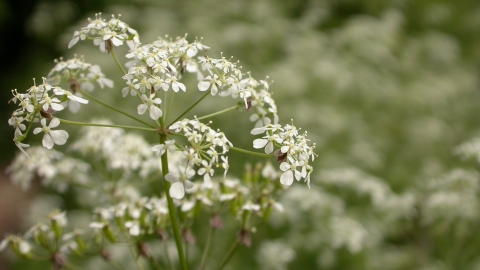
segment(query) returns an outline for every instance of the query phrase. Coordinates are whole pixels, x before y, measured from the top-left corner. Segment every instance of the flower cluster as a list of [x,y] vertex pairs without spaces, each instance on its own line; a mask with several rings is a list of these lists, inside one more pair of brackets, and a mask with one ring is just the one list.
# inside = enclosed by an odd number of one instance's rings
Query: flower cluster
[[[308,145],[307,133],[300,135],[296,127],[288,124],[283,127],[277,124],[269,124],[264,127],[256,128],[251,131],[251,134],[256,135],[265,133],[264,137],[254,140],[253,145],[257,149],[265,147],[265,153],[273,153],[278,157],[277,160],[280,164],[280,169],[284,172],[280,178],[280,182],[285,185],[291,185],[294,179],[299,180],[303,178],[308,184],[310,187],[310,176],[313,170],[313,167],[309,165],[309,158],[313,162],[316,154],[313,151],[315,144]],[[279,148],[274,153],[275,145]],[[300,166],[300,170],[296,169]]]
[[98,65],[93,65],[84,61],[83,57],[76,57],[64,61],[62,57],[58,60],[55,60],[56,65],[49,73],[46,81],[52,85],[58,85],[64,82],[68,82],[71,90],[74,94],[79,89],[91,91],[95,88],[91,82],[95,80],[102,89],[105,86],[112,88],[113,86],[113,81],[105,77]]
[[83,27],[80,31],[75,31],[71,41],[67,44],[69,49],[76,44],[79,40],[93,39],[94,45],[98,46],[102,52],[110,52],[115,47],[121,46],[125,41],[130,48],[134,48],[140,44],[139,37],[137,31],[131,28],[119,19],[112,15],[112,17],[108,22],[101,18],[101,13],[98,13],[95,20],[91,21],[89,18],[87,27]]
[[224,57],[219,59],[215,59],[208,57],[199,57],[199,63],[203,69],[207,71],[209,75],[199,82],[197,86],[200,91],[206,91],[210,89],[212,95],[229,96],[233,98],[241,98],[245,104],[247,111],[253,107],[256,109],[255,113],[250,117],[250,121],[255,122],[255,129],[272,123],[277,124],[278,122],[277,108],[272,96],[271,92],[268,91],[269,87],[267,80],[257,80],[252,77],[250,73],[244,74],[241,70],[241,66],[237,68],[238,62],[234,63]]
[[122,95],[125,97],[129,94],[133,96],[140,96],[142,103],[137,108],[140,115],[148,111],[152,119],[156,120],[162,116],[163,112],[158,106],[163,101],[156,95],[159,90],[167,91],[171,88],[175,92],[186,91],[186,86],[180,80],[183,72],[198,72],[197,63],[191,59],[197,54],[199,50],[205,50],[209,48],[201,43],[198,39],[189,44],[184,36],[183,38],[178,38],[174,41],[165,39],[159,39],[151,43],[132,48],[126,57],[133,60],[126,65],[130,66],[127,73],[123,77],[126,81],[126,86],[122,90]]
[[81,160],[66,156],[59,152],[51,149],[49,150],[39,146],[34,146],[25,150],[28,156],[21,154],[17,155],[15,159],[7,169],[7,173],[9,173],[12,182],[23,189],[29,188],[33,179],[37,176],[40,177],[43,185],[53,187],[60,191],[64,191],[69,183],[79,184],[87,182],[88,178],[87,174],[90,170],[90,166]]
[[[169,192],[172,197],[178,199],[182,199],[185,194],[185,189],[189,190],[193,187],[193,183],[189,180],[196,174],[203,176],[205,185],[211,185],[214,174],[215,168],[221,166],[224,170],[224,176],[225,178],[229,166],[226,154],[232,145],[223,132],[216,131],[196,119],[192,120],[184,119],[174,123],[168,128],[176,132],[181,132],[187,139],[190,145],[181,149],[183,156],[183,161],[176,167],[172,168],[172,172],[169,172],[165,177],[166,180],[173,183]],[[156,145],[151,149],[162,155],[166,150],[175,151],[174,141],[172,140],[160,145]],[[197,172],[192,168],[200,167]]]
[[78,238],[74,235],[80,235],[78,231],[70,234],[66,234],[62,231],[67,224],[66,213],[56,210],[47,217],[47,222],[39,222],[27,231],[24,236],[17,236],[11,235],[4,238],[0,245],[0,251],[8,246],[19,256],[25,258],[31,258],[35,256],[42,250],[49,252],[56,251],[56,256],[52,256],[52,261],[61,268],[66,262],[65,256],[73,251],[77,252],[86,246],[79,245]]
[[[18,93],[17,90],[12,90],[13,97],[10,101],[16,104],[18,101],[19,108],[13,112],[11,117],[8,121],[9,125],[15,129],[14,134],[14,142],[21,151],[25,153],[24,149],[30,145],[22,143],[31,127],[34,122],[40,122],[43,127],[34,129],[32,133],[37,134],[43,132],[44,136],[42,142],[43,146],[50,149],[55,145],[64,145],[68,137],[68,132],[61,130],[52,130],[59,126],[60,122],[57,118],[51,118],[53,114],[64,109],[64,107],[61,103],[63,99],[69,99],[86,104],[89,101],[76,96],[72,93],[57,86],[53,86],[47,83],[43,77],[44,83],[38,86],[36,84],[26,91],[28,93]],[[23,121],[30,122],[28,129]],[[58,97],[62,97],[61,101]],[[46,122],[50,119],[49,123]]]
[[156,233],[160,230],[164,230],[166,228],[169,218],[166,198],[161,199],[153,197],[143,197],[131,202],[122,202],[114,206],[103,208],[96,208],[94,221],[90,223],[90,227],[96,230],[98,234],[102,234],[107,239],[111,242],[116,242],[118,237],[120,234],[114,232],[115,227],[119,230],[128,231],[129,235],[135,237]]

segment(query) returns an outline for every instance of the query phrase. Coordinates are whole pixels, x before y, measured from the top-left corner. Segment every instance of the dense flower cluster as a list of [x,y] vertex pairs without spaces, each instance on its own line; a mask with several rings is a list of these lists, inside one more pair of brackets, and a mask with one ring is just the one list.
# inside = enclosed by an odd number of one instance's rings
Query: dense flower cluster
[[[214,130],[206,124],[202,123],[196,119],[192,120],[184,119],[173,124],[168,128],[175,132],[181,132],[187,139],[190,145],[185,147],[181,150],[183,155],[183,161],[164,177],[166,180],[173,183],[170,189],[170,194],[173,198],[182,199],[185,194],[185,189],[189,190],[194,186],[190,180],[195,174],[202,175],[206,185],[211,185],[214,174],[215,168],[221,166],[224,170],[224,176],[225,178],[229,166],[226,154],[232,144],[226,137],[224,133]],[[156,145],[151,149],[162,155],[166,150],[175,151],[174,141],[172,140],[160,145]],[[192,168],[200,167],[197,172]]]
[[99,233],[104,235],[109,241],[114,242],[118,240],[117,238],[119,234],[112,231],[116,228],[122,230],[127,230],[131,236],[137,237],[137,236],[155,233],[159,230],[166,228],[169,216],[168,213],[167,203],[165,198],[161,199],[153,197],[151,198],[143,197],[131,202],[122,202],[114,206],[103,208],[97,208],[94,210],[95,214],[95,221],[91,222],[90,227],[94,229]]
[[81,93],[78,93],[79,90],[93,91],[94,87],[94,81],[102,88],[106,87],[113,88],[113,81],[105,77],[99,66],[84,62],[83,57],[75,57],[64,61],[61,57],[59,60],[55,60],[56,65],[49,73],[46,79],[46,81],[52,85],[57,86],[64,83],[68,84],[71,92],[63,92],[69,101],[67,105],[70,111],[75,113],[80,109],[80,103],[85,104],[85,100],[81,98]]
[[115,47],[121,46],[125,41],[130,48],[134,48],[140,44],[139,37],[137,31],[131,28],[119,19],[112,15],[112,17],[108,22],[101,18],[101,13],[98,13],[95,20],[91,21],[89,18],[87,27],[83,27],[80,31],[75,31],[71,41],[68,45],[68,49],[76,44],[79,40],[93,39],[94,45],[98,46],[102,52],[110,52]]
[[[62,130],[52,130],[59,126],[60,122],[57,118],[51,118],[53,114],[64,109],[62,102],[59,98],[65,97],[83,103],[89,103],[85,99],[75,96],[70,92],[59,87],[48,84],[44,77],[44,83],[38,86],[36,84],[29,89],[24,94],[16,92],[18,90],[11,90],[14,97],[10,100],[21,107],[13,112],[11,117],[8,121],[9,125],[15,129],[14,134],[14,142],[21,151],[25,153],[24,149],[30,145],[21,142],[27,137],[27,132],[31,130],[31,125],[35,122],[40,122],[43,127],[34,129],[32,133],[37,134],[43,131],[44,135],[42,142],[44,147],[51,149],[54,144],[63,145],[68,138],[68,133]],[[28,129],[23,121],[30,122]],[[50,119],[48,124],[48,119]]]
[[[254,135],[265,133],[264,137],[254,140],[253,144],[254,148],[265,148],[265,153],[272,153],[276,145],[279,149],[274,152],[278,158],[277,160],[280,164],[280,169],[284,172],[280,178],[281,183],[285,185],[291,185],[294,179],[299,180],[303,178],[308,184],[310,187],[310,176],[313,171],[313,167],[309,165],[309,160],[314,161],[315,154],[313,150],[316,144],[308,145],[307,133],[301,135],[297,132],[299,131],[294,125],[287,125],[283,127],[277,124],[269,124],[264,127],[256,128],[250,132]],[[300,166],[300,170],[296,169]]]

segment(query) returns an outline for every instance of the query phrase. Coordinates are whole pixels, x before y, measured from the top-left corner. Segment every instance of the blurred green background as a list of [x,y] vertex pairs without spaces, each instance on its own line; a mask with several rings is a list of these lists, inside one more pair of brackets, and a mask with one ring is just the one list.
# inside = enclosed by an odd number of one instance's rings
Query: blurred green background
[[[122,19],[139,32],[142,43],[153,41],[158,35],[204,37],[204,43],[212,48],[207,54],[212,57],[232,56],[258,80],[268,75],[274,83],[270,86],[278,107],[281,124],[288,124],[292,118],[295,125],[307,131],[311,140],[317,144],[312,189],[308,190],[302,183],[295,183],[282,198],[287,212],[273,217],[271,226],[255,235],[253,249],[244,249],[235,256],[230,269],[291,269],[480,269],[480,193],[478,163],[455,154],[458,146],[478,136],[480,129],[480,2],[472,0],[409,0],[243,1],[208,0],[198,1],[29,1],[28,5],[19,1],[0,1],[1,63],[0,78],[3,122],[1,146],[3,163],[7,165],[17,151],[12,141],[13,132],[6,122],[15,107],[7,102],[14,87],[22,91],[31,86],[33,76],[39,82],[53,66],[53,58],[85,55],[86,61],[100,65],[107,77],[115,80],[116,87],[95,92],[102,98],[134,110],[136,106],[121,98],[119,93],[122,84],[113,61],[89,42],[84,42],[67,51],[67,45],[74,31],[86,25],[86,19],[101,11],[107,20],[111,14],[122,14]],[[248,119],[233,114],[212,119],[237,144],[251,149]],[[87,110],[81,110],[73,119],[88,119],[99,115],[111,117],[117,122],[124,121],[121,117],[107,115],[93,105]],[[208,113],[216,101],[202,103],[199,114]],[[473,142],[460,150],[480,153]],[[241,123],[248,128],[240,133],[236,130]],[[232,170],[239,173],[243,167]]]

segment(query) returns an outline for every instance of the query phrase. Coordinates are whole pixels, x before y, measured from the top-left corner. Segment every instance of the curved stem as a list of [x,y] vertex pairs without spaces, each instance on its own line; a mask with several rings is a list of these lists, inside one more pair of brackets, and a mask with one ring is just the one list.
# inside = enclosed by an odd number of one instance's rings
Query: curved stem
[[94,126],[103,127],[118,128],[129,129],[146,131],[150,131],[154,132],[158,130],[158,129],[153,128],[149,128],[130,126],[119,125],[107,124],[101,124],[91,123],[79,122],[71,121],[59,118],[58,118],[62,123],[80,126]]
[[229,147],[230,150],[232,150],[243,153],[251,155],[260,157],[269,158],[274,157],[274,155],[272,154],[265,154],[251,151],[242,149],[241,148],[237,148],[232,146],[233,147]]
[[124,76],[126,73],[122,66],[118,60],[113,50],[109,52],[111,53],[111,54],[114,59],[114,60],[119,68],[123,74]]
[[98,99],[82,90],[77,90],[83,95],[92,100],[110,109],[128,117],[136,121],[145,125],[153,128],[154,126],[149,124],[146,122],[137,118],[136,117],[117,109],[114,107]]
[[232,256],[238,247],[239,246],[239,242],[237,238],[234,243],[229,250],[225,256],[222,262],[218,268],[217,269],[217,270],[221,270],[225,266]]
[[[165,179],[165,175],[169,173],[168,166],[168,161],[167,150],[161,157],[163,179],[164,187],[168,205],[170,220],[171,220],[172,228],[176,244],[180,263],[182,270],[188,270],[186,259],[184,253],[183,247],[178,220],[176,208],[174,204],[173,200],[169,193],[169,191],[171,184]],[[161,133],[160,138],[160,144],[165,144],[167,136]]]
[[201,117],[197,117],[198,120],[200,120],[208,118],[225,113],[229,111],[235,110],[241,108],[239,107],[243,107],[243,105],[237,105],[233,106],[223,110],[210,114]]
[[210,91],[208,91],[192,105],[183,113],[170,123],[172,124],[176,122],[180,119],[186,114],[190,111],[199,103],[207,96],[210,94]]

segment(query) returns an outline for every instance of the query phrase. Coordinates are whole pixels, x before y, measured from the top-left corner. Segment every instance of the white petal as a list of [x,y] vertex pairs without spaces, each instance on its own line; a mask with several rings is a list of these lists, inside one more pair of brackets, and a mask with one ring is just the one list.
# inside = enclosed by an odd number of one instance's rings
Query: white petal
[[33,130],[33,134],[37,134],[41,132],[42,132],[42,128],[38,127]]
[[59,126],[60,122],[61,121],[57,118],[54,118],[50,121],[49,126],[50,128],[54,128],[58,126]]
[[55,110],[56,111],[60,111],[64,109],[63,105],[56,103],[52,103],[51,106],[51,108]]
[[68,45],[68,49],[69,49],[75,45],[79,40],[79,36],[74,37],[71,41],[70,41]]
[[80,97],[74,95],[70,95],[69,97],[68,95],[68,98],[79,103],[86,104],[88,104],[89,101]]
[[185,92],[186,92],[186,87],[183,83],[179,82],[177,82],[179,88]]
[[144,104],[140,104],[140,106],[139,104],[137,108],[138,114],[140,114],[141,115],[145,113],[148,107],[148,105]]
[[280,180],[281,184],[289,186],[293,183],[293,174],[291,170],[288,170],[281,175]]
[[269,153],[273,152],[274,146],[273,148],[273,144],[274,143],[270,142],[266,145],[265,152],[265,153],[269,154]]
[[212,183],[210,175],[207,173],[206,175],[205,173],[204,179],[204,183],[207,188],[211,188],[213,186]]
[[184,187],[182,182],[176,182],[172,184],[170,188],[169,193],[171,197],[177,199],[181,199],[184,197],[185,193]]
[[50,149],[53,147],[54,143],[51,136],[49,134],[45,134],[42,141],[42,144],[45,148]]
[[160,145],[156,145],[151,148],[152,151],[157,152],[158,152],[164,149],[165,146],[162,144],[158,144]]
[[300,172],[296,170],[295,171],[295,178],[298,182],[302,177],[302,176]]
[[199,82],[197,86],[199,87],[197,88],[201,91],[205,91],[208,90],[208,89],[210,85],[211,84],[207,81],[203,81]]
[[282,171],[286,171],[291,169],[290,163],[289,165],[287,162],[283,162],[280,164],[280,168]]
[[120,40],[116,38],[112,38],[114,39],[111,39],[113,44],[114,45],[118,47],[119,46],[123,44],[123,41]]
[[[258,128],[256,128],[252,129],[250,133],[253,135],[256,135],[261,134],[265,132],[265,129],[262,127]],[[256,115],[255,113],[254,115]]]
[[218,93],[218,89],[216,85],[214,85],[216,84],[212,85],[211,92],[212,96],[214,96]]
[[253,147],[257,149],[262,148],[269,142],[267,139],[255,139],[253,142]]
[[192,182],[187,180],[184,182],[184,185],[185,189],[189,190],[193,188],[194,186]]
[[178,92],[179,91],[177,83],[172,83],[172,89],[174,92]]
[[154,120],[156,120],[162,116],[162,110],[157,107],[152,105],[151,107],[150,105],[150,117]]
[[54,143],[58,145],[61,145],[65,144],[69,136],[69,135],[66,131],[62,130],[53,130],[55,131],[50,131],[50,134]]
[[169,182],[174,182],[178,181],[179,177],[179,175],[175,173],[167,173],[167,175],[165,175],[165,180],[167,180]]

